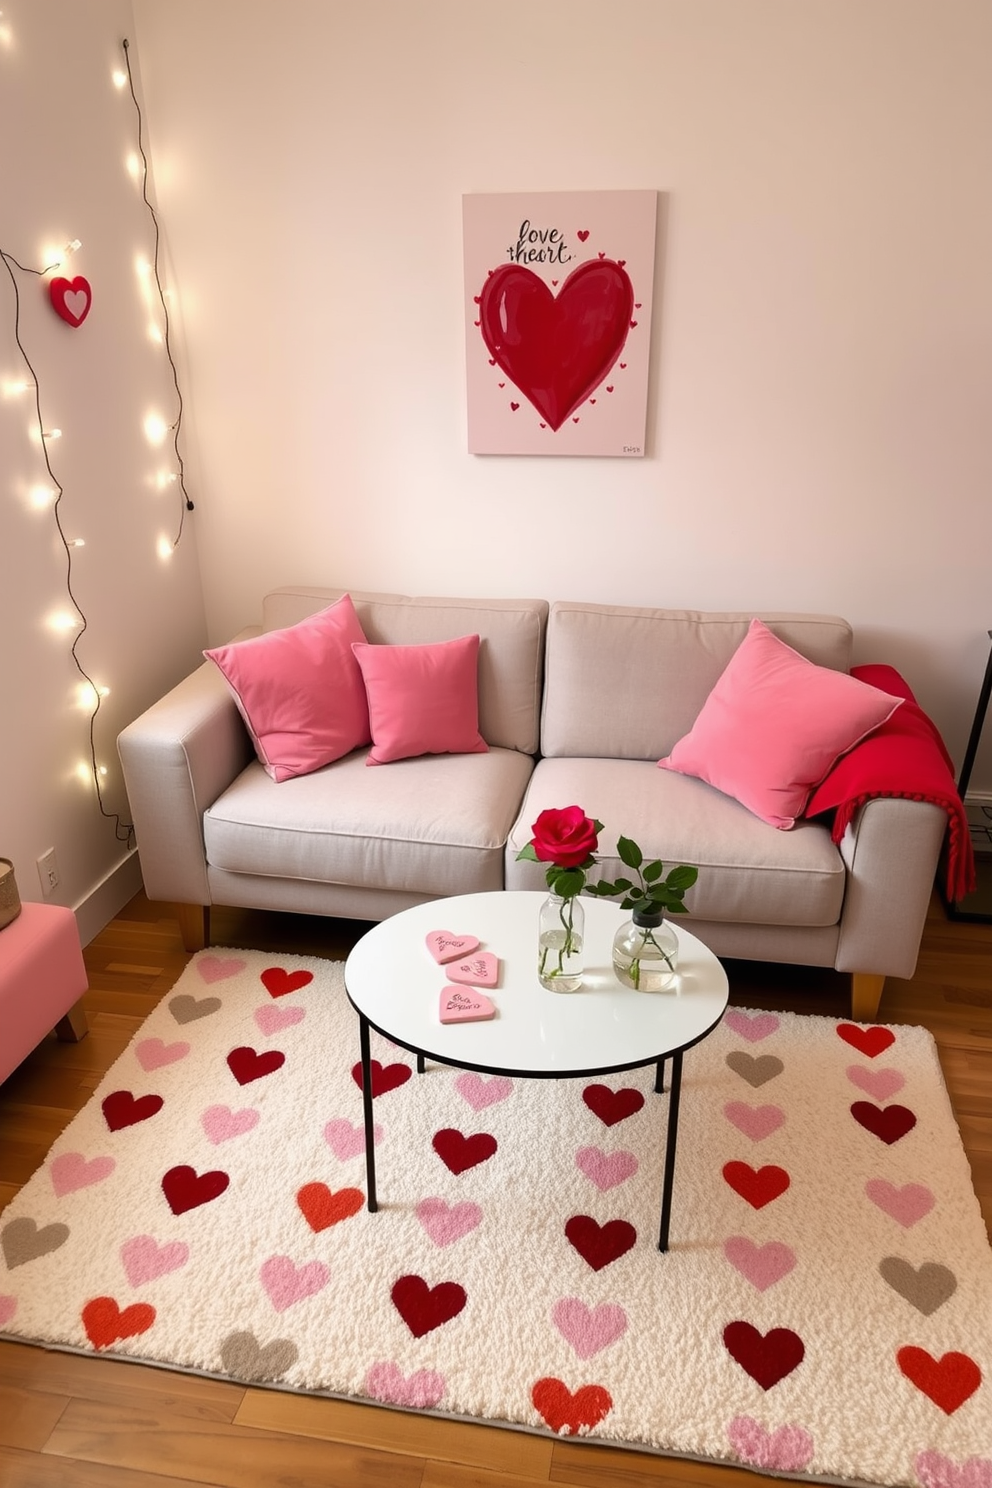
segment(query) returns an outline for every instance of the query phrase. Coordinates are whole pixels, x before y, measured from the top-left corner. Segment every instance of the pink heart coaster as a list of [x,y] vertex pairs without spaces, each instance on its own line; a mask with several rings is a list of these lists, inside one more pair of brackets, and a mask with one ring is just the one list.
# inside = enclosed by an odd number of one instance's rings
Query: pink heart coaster
[[465,935],[456,935],[447,930],[436,930],[428,933],[426,937],[426,945],[432,956],[439,965],[467,955],[477,949],[480,943],[477,937]]
[[466,959],[446,966],[446,975],[451,982],[473,986],[496,987],[499,974],[499,960],[492,952],[480,951]]
[[494,1018],[496,1011],[494,1004],[482,993],[474,989],[464,992],[449,986],[441,991],[439,1003],[439,1020],[445,1024],[467,1021],[480,1021]]

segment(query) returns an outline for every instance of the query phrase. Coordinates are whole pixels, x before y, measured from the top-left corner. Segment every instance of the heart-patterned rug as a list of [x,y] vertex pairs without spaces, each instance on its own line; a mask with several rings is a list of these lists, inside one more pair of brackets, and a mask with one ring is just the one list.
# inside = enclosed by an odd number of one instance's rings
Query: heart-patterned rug
[[306,1392],[325,1393],[830,1481],[954,1488],[992,1486],[992,1254],[929,1032],[735,1008],[685,1059],[670,1252],[656,1250],[668,1096],[653,1092],[654,1070],[557,1082],[486,1076],[429,1063],[420,1076],[413,1055],[372,1034],[379,1212],[367,1212],[357,1019],[345,995],[340,963],[213,949],[196,956],[0,1219],[0,1331],[11,1338]]

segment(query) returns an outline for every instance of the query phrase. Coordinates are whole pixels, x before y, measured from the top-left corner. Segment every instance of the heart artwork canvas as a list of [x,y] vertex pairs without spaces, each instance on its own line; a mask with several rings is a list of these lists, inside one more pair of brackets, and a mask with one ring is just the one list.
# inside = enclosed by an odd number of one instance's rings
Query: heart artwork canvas
[[643,456],[645,447],[649,349],[658,197],[654,191],[470,194],[463,198],[469,451],[473,453]]

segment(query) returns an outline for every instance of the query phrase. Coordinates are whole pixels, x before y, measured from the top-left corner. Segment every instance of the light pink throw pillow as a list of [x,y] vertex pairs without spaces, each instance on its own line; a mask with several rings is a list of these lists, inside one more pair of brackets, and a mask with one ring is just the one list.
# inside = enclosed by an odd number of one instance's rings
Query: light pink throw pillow
[[373,745],[366,764],[376,765],[427,754],[487,752],[489,747],[478,732],[478,634],[439,643],[418,645],[377,645],[356,643],[352,648],[365,680]]
[[784,830],[793,827],[814,788],[820,784],[837,759],[889,718],[903,701],[846,674],[813,664],[775,636],[759,619],[753,619],[745,638],[716,683],[690,732],[659,763],[661,767],[701,779],[734,798],[767,823]]
[[311,772],[371,742],[365,685],[351,646],[366,639],[349,594],[344,596],[326,609],[296,625],[209,650],[202,653],[219,667],[230,687],[265,770],[277,783]]

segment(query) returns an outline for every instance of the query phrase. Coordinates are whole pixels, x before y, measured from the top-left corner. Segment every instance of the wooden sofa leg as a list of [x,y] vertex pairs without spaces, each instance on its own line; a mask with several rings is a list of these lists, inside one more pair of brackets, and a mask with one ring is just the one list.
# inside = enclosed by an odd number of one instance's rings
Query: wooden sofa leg
[[860,973],[853,973],[851,978],[852,986],[851,1000],[853,1020],[860,1022],[872,1022],[876,1018],[885,980],[883,975]]
[[62,1041],[77,1042],[87,1035],[89,1030],[87,1017],[80,998],[56,1024],[55,1031],[58,1039]]
[[209,906],[178,904],[176,908],[181,935],[185,949],[189,952],[195,952],[204,949],[209,942]]

